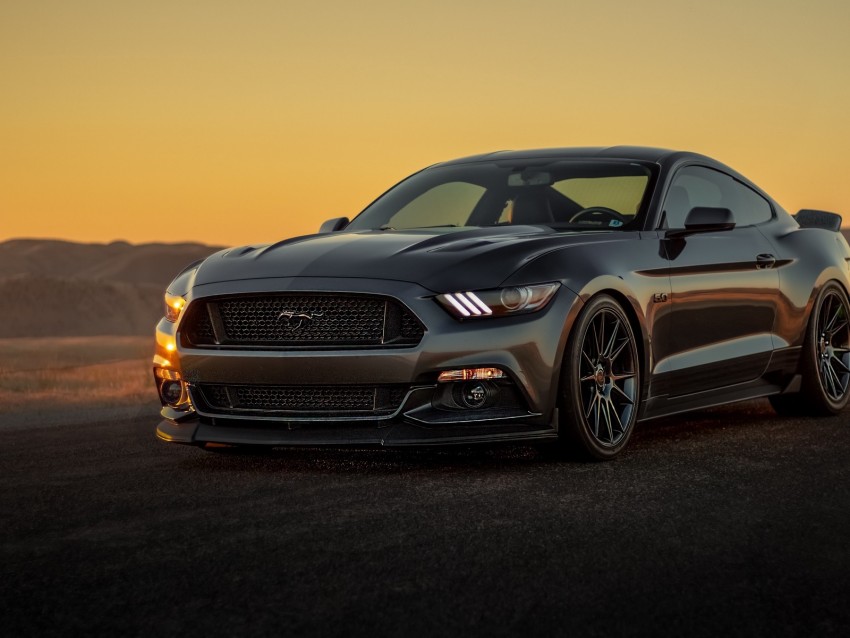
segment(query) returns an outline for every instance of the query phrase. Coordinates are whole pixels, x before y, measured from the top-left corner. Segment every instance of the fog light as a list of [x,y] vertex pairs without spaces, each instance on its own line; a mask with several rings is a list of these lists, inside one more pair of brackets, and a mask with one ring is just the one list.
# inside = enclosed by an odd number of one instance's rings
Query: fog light
[[164,380],[160,387],[160,393],[163,400],[166,404],[173,406],[178,405],[183,395],[183,391],[182,382],[178,380]]
[[480,407],[485,403],[487,396],[487,389],[480,383],[468,383],[463,387],[462,397],[464,405],[470,408],[476,408]]
[[476,382],[471,382],[463,385],[460,392],[460,402],[463,407],[471,409],[476,409],[484,407],[490,400],[496,391],[491,384]]

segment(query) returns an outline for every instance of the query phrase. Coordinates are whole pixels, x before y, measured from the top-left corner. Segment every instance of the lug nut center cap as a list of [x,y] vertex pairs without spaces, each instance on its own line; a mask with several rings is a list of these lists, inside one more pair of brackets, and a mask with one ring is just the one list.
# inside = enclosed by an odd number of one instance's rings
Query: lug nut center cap
[[595,380],[598,386],[603,386],[605,383],[605,372],[603,368],[598,368],[595,373]]

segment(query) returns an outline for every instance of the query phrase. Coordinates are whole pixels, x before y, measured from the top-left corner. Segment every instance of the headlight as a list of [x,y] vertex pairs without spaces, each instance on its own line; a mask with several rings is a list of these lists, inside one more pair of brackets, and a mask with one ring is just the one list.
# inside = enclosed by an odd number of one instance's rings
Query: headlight
[[480,291],[470,291],[442,294],[436,297],[437,301],[455,317],[461,319],[487,317],[526,313],[537,311],[545,307],[554,295],[560,284],[556,283],[549,283],[536,285],[510,287]]
[[164,297],[165,309],[165,317],[168,321],[175,322],[177,321],[182,311],[186,304],[186,300],[184,297],[171,294],[166,292]]
[[203,261],[199,260],[184,268],[169,285],[164,296],[165,309],[164,313],[167,320],[172,322],[176,322],[187,303],[185,296],[191,289],[194,276]]

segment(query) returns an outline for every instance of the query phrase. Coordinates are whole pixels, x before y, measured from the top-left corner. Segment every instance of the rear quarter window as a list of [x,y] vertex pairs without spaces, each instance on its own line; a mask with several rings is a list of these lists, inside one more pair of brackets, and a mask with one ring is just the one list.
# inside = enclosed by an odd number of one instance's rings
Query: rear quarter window
[[764,223],[773,218],[773,211],[769,202],[754,190],[721,171],[699,166],[689,166],[678,171],[669,189],[665,210],[668,228],[682,228],[688,211],[694,207],[718,207],[731,209],[737,226],[746,226]]

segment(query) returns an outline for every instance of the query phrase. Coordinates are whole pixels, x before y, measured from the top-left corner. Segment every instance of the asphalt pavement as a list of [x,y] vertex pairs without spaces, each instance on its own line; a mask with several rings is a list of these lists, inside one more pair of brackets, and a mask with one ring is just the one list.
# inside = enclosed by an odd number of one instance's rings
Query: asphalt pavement
[[832,419],[780,419],[761,401],[642,424],[621,459],[603,464],[559,460],[547,447],[507,446],[426,451],[296,449],[251,456],[222,455],[156,441],[156,412],[106,423],[0,427],[0,633],[4,636],[46,635],[243,636],[660,636],[813,636],[850,634],[850,412]]

